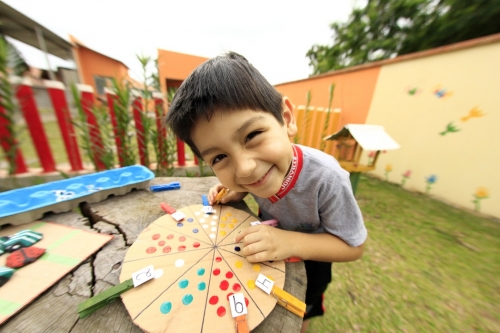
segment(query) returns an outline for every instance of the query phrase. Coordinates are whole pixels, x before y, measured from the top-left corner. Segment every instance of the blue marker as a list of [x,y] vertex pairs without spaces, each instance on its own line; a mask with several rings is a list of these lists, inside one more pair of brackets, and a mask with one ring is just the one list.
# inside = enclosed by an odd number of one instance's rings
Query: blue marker
[[180,189],[180,183],[178,182],[170,182],[172,183],[158,185],[154,185],[150,186],[150,190],[153,192],[156,192],[170,190]]
[[210,206],[208,200],[207,196],[203,194],[202,197],[202,205],[203,203],[202,211],[207,214],[211,214],[214,213],[212,206]]

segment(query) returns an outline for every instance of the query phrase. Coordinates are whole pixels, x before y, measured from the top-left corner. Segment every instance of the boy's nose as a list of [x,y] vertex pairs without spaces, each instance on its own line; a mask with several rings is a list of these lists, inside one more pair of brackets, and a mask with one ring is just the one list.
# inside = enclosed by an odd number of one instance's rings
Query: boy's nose
[[236,164],[236,176],[239,178],[243,178],[250,177],[252,174],[256,166],[256,163],[254,159],[248,156],[242,156],[237,159]]

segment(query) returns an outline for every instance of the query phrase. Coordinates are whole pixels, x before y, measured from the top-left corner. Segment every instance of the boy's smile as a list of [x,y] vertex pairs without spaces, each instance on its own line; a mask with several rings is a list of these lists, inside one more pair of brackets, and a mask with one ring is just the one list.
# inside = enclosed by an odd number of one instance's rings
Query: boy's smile
[[295,136],[297,130],[291,110],[292,106],[288,99],[284,98],[284,110],[283,115],[284,125],[281,125],[271,113],[249,110],[226,112],[216,112],[210,121],[203,118],[197,120],[191,134],[193,142],[200,152],[205,162],[210,165],[222,184],[233,191],[242,192],[251,192],[260,197],[267,198],[277,193],[288,172],[293,156],[292,146],[288,138]]

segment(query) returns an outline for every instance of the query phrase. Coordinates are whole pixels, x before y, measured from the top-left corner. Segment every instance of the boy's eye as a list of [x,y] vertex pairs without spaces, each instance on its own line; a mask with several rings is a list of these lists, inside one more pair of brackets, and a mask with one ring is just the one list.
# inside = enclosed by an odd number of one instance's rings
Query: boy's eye
[[248,142],[249,141],[256,136],[262,133],[261,131],[255,131],[253,132],[252,132],[249,134],[248,135],[246,138],[245,142]]
[[211,160],[211,164],[213,165],[219,162],[224,158],[227,156],[223,154],[220,154],[216,156]]

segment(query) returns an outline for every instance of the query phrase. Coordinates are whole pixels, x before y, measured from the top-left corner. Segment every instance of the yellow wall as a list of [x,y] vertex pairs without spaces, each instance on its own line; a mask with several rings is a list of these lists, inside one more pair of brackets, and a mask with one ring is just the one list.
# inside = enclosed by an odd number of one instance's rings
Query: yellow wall
[[[473,195],[479,187],[484,187],[489,193],[489,198],[482,200],[480,206],[480,212],[500,217],[500,101],[498,97],[500,86],[500,37],[497,42],[405,61],[392,63],[382,66],[366,123],[383,125],[388,133],[401,145],[401,149],[383,154],[379,157],[378,166],[374,173],[381,177],[385,177],[385,166],[390,164],[393,170],[387,174],[390,182],[401,183],[403,172],[412,170],[411,176],[404,186],[411,190],[426,192],[426,178],[432,175],[437,175],[437,181],[430,189],[429,194],[445,201],[471,209],[474,209]],[[460,131],[441,135],[450,123]],[[478,110],[482,117],[466,118],[473,109]],[[444,95],[440,98],[435,92],[440,90]]]

